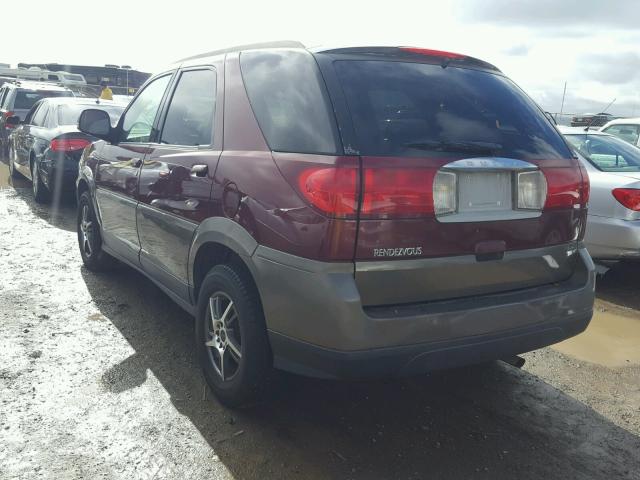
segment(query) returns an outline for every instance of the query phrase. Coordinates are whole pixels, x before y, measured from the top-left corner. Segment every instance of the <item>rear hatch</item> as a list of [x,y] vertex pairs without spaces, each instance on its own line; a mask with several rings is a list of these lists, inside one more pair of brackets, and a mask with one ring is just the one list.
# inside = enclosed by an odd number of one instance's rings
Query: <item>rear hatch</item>
[[338,119],[345,151],[360,154],[360,191],[359,222],[354,256],[356,281],[365,306],[403,304],[494,293],[562,281],[572,274],[576,260],[576,242],[583,232],[588,192],[578,163],[564,141],[535,104],[505,76],[485,62],[453,54],[412,49],[359,49],[316,52],[316,57],[326,79]]

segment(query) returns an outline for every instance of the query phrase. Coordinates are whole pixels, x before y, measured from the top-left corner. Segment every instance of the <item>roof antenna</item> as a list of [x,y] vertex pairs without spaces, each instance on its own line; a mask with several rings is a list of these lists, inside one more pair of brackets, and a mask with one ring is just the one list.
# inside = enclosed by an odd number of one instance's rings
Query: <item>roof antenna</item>
[[588,132],[592,124],[596,117],[597,116],[600,114],[606,113],[609,108],[616,100],[616,98],[615,98],[606,106],[607,107],[598,114],[593,116],[591,120],[584,130],[586,132]]

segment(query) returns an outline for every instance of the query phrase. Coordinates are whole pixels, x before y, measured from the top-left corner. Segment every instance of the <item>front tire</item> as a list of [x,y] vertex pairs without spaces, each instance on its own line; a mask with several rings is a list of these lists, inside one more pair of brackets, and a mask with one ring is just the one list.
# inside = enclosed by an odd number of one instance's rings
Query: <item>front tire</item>
[[206,381],[220,402],[229,407],[245,406],[259,400],[264,393],[272,377],[272,357],[262,308],[257,290],[248,273],[241,267],[225,264],[214,267],[204,279],[199,295],[196,320],[196,348]]
[[31,174],[32,172],[32,187],[34,198],[37,203],[49,203],[50,199],[50,192],[46,186],[42,181],[39,172],[38,164],[36,160],[33,160],[32,163]]
[[8,158],[8,165],[11,178],[15,179],[21,177],[20,173],[15,169],[14,156],[15,158],[15,150],[12,148],[10,148]]
[[102,250],[102,241],[99,227],[91,199],[88,192],[84,192],[80,197],[78,203],[77,228],[78,242],[82,259],[85,266],[90,270],[96,272],[106,271],[112,268],[115,263],[115,259]]

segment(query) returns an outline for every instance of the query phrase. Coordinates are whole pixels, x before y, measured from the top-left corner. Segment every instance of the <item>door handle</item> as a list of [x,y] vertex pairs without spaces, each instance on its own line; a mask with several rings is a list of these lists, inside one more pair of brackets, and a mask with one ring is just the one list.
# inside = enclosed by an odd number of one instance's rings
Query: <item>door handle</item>
[[131,164],[133,168],[138,168],[140,167],[142,163],[142,159],[140,158],[131,158]]
[[191,174],[200,177],[204,177],[206,176],[208,171],[208,167],[207,165],[197,164],[198,165],[193,165],[191,169]]

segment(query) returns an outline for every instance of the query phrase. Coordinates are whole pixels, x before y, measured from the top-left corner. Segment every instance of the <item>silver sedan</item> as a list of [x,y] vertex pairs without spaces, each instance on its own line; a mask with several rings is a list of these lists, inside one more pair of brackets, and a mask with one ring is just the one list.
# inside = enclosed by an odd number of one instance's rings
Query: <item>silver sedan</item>
[[558,127],[560,131],[579,154],[580,158],[588,172],[591,186],[591,191],[585,243],[592,257],[598,260],[640,259],[640,149],[609,134],[591,130],[585,131],[584,127],[571,128],[567,127]]

